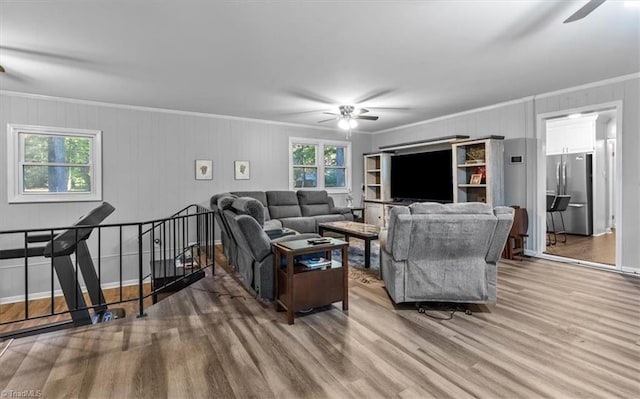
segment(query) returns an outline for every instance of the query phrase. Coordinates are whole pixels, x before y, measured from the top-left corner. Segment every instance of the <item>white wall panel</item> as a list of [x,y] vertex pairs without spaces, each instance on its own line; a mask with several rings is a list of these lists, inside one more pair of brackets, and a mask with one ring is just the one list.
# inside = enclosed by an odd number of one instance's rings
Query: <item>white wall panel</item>
[[[473,138],[493,134],[505,136],[507,148],[525,151],[525,171],[516,171],[507,174],[512,177],[505,187],[505,198],[518,202],[526,198],[526,206],[531,214],[536,202],[535,198],[537,145],[535,128],[536,115],[622,100],[623,104],[622,193],[623,198],[622,239],[622,266],[626,269],[640,269],[640,206],[640,163],[638,155],[640,151],[640,126],[638,118],[640,107],[640,79],[634,78],[623,81],[549,95],[542,95],[535,99],[529,99],[492,108],[432,121],[375,135],[372,142],[372,149],[376,151],[380,146],[396,144],[458,134],[466,134]],[[529,240],[529,248],[535,248],[535,240]],[[536,225],[531,219],[530,230]]]
[[[289,136],[344,140],[344,133],[330,130],[282,125],[265,122],[143,110],[50,99],[42,99],[16,95],[0,94],[0,231],[4,230],[67,226],[96,206],[97,202],[23,204],[8,204],[6,167],[7,157],[6,125],[13,123],[102,130],[103,134],[103,200],[111,203],[117,209],[105,222],[110,223],[143,221],[165,217],[190,204],[196,203],[208,205],[209,197],[221,191],[288,189],[288,150]],[[352,142],[354,174],[353,179],[354,194],[358,194],[362,179],[361,154],[371,150],[371,135],[353,134]],[[195,180],[193,162],[197,159],[213,159],[213,180]],[[251,164],[251,180],[234,180],[233,160],[248,160]],[[3,262],[0,266],[0,279],[15,287],[4,271],[13,269]],[[5,284],[0,284],[0,296],[18,295],[15,291],[7,293]],[[40,282],[34,280],[32,289],[37,290]],[[342,196],[336,196],[336,203],[343,202]],[[49,282],[47,274],[41,285]]]

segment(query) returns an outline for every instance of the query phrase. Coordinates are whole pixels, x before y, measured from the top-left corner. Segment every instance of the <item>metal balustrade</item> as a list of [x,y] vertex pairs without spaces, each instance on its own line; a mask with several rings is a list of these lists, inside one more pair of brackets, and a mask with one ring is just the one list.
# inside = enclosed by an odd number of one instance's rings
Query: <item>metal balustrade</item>
[[114,305],[137,301],[137,317],[145,316],[145,299],[150,298],[155,304],[159,294],[180,288],[204,276],[204,270],[210,267],[214,273],[214,211],[199,205],[189,205],[169,217],[143,222],[108,224],[99,223],[114,210],[109,204],[104,203],[72,226],[20,230],[0,231],[0,309],[16,308],[18,302],[23,309],[17,316],[0,312],[0,340],[71,327],[103,322],[123,313],[114,311]]

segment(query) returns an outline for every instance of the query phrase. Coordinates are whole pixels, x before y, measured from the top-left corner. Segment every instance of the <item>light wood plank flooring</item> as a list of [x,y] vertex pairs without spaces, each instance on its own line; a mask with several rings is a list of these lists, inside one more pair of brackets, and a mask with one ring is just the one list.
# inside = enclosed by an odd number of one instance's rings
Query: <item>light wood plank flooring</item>
[[[5,304],[0,304],[0,322],[7,323],[13,321],[17,322],[8,324],[0,325],[0,333],[12,332],[14,331],[41,326],[57,322],[71,320],[71,317],[69,313],[21,321],[16,321],[25,318],[25,301]],[[43,316],[51,313],[51,298],[29,300],[29,317]],[[103,294],[107,303],[119,301],[121,299],[119,288],[103,289]],[[137,314],[138,308],[138,300],[113,305],[112,307],[125,309],[126,314]],[[138,286],[123,286],[122,299],[124,301],[138,298]],[[54,304],[54,312],[59,313],[69,310],[63,296],[58,296],[53,298]],[[143,294],[148,295],[151,291],[151,283],[147,283],[143,285]],[[152,299],[150,297],[145,299],[145,307],[152,306]],[[91,303],[88,293],[83,294],[86,304]]]
[[[128,318],[100,326],[92,326],[14,340],[0,360],[0,391],[40,390],[45,398],[220,398],[243,397],[272,398],[372,398],[383,397],[410,398],[539,398],[628,398],[640,396],[640,278],[550,262],[551,261],[503,261],[499,266],[498,305],[480,308],[470,316],[458,311],[451,320],[438,320],[418,313],[413,305],[393,306],[380,281],[357,278],[350,280],[350,310],[344,314],[337,303],[328,309],[296,318],[295,325],[287,326],[284,314],[250,297],[232,276],[217,267],[217,274],[206,278],[156,304],[143,319]],[[448,314],[434,311],[431,315],[443,317]]]
[[615,250],[616,244],[616,237],[615,230],[610,234],[605,234],[598,236],[589,236],[567,235],[567,242],[563,244],[564,234],[557,235],[558,241],[555,245],[548,245],[544,253],[575,259],[615,266],[616,258]]

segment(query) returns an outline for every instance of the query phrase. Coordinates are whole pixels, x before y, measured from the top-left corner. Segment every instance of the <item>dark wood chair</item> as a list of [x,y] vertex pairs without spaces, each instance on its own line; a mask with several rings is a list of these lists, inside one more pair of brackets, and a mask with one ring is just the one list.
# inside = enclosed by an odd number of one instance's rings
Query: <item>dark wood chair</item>
[[525,240],[528,236],[528,214],[526,209],[516,206],[512,206],[515,210],[513,224],[509,233],[503,253],[503,258],[512,260],[517,256],[522,257],[524,254]]

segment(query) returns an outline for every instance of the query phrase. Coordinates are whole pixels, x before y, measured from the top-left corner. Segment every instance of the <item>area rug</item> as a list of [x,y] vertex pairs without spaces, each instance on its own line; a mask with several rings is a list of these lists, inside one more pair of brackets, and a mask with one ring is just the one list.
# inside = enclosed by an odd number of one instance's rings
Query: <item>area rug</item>
[[[370,268],[365,268],[364,255],[364,241],[352,238],[349,242],[348,256],[349,266],[349,278],[367,284],[373,281],[379,281],[379,270],[380,266],[379,259],[379,241],[371,241],[371,247]],[[334,259],[340,259],[340,251],[334,251],[333,255]]]

